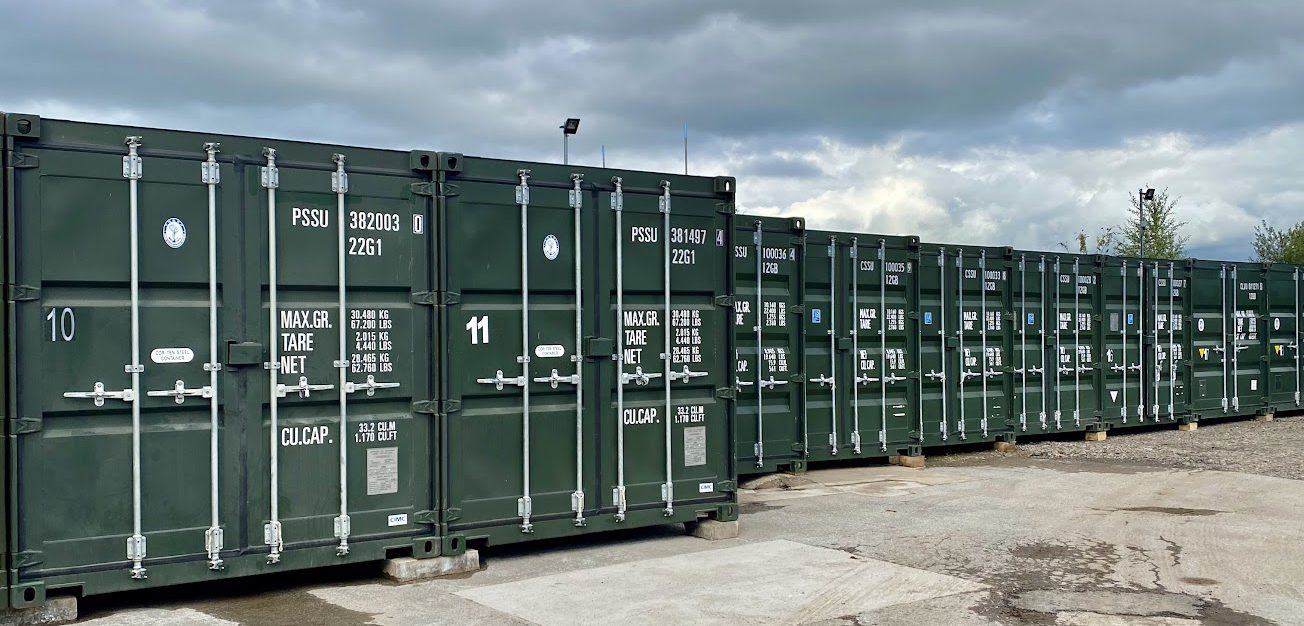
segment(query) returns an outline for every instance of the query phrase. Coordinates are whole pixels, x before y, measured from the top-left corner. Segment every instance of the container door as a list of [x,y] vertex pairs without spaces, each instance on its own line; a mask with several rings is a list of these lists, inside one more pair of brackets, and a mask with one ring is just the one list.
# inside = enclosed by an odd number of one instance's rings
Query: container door
[[958,312],[959,322],[956,328],[957,344],[957,394],[956,429],[964,439],[974,438],[987,439],[999,432],[1004,432],[1009,405],[1008,382],[1009,371],[1006,365],[1008,324],[1005,319],[1005,299],[1008,293],[1008,271],[1003,260],[988,257],[986,249],[975,252],[960,252],[956,259],[956,279],[958,283],[954,305]]
[[737,400],[736,424],[738,433],[735,454],[740,460],[739,472],[749,473],[791,464],[802,459],[801,393],[804,381],[801,376],[802,306],[801,261],[805,256],[804,243],[798,237],[803,219],[761,220],[739,220],[735,240],[735,278],[734,321]]
[[1103,390],[1104,396],[1101,401],[1104,421],[1114,425],[1135,425],[1145,420],[1145,394],[1149,386],[1143,371],[1144,352],[1143,339],[1145,295],[1141,264],[1136,260],[1111,258],[1106,264],[1103,275],[1104,321],[1104,357],[1102,361]]
[[1152,267],[1153,291],[1149,314],[1154,330],[1154,347],[1152,359],[1148,366],[1152,382],[1151,413],[1170,421],[1186,415],[1188,411],[1184,373],[1188,365],[1185,347],[1186,325],[1183,313],[1186,309],[1189,281],[1186,277],[1186,269],[1170,262],[1159,262]]
[[1278,410],[1293,410],[1301,405],[1301,378],[1299,349],[1301,310],[1301,286],[1300,269],[1288,266],[1272,266],[1269,277],[1270,326],[1268,355],[1271,396],[1271,404]]
[[1231,407],[1231,363],[1230,350],[1232,339],[1229,334],[1231,314],[1229,280],[1230,272],[1225,264],[1195,261],[1190,271],[1190,309],[1192,361],[1191,388],[1191,410],[1196,417],[1220,417],[1228,415]]
[[958,344],[956,339],[957,312],[953,305],[957,285],[956,270],[957,254],[939,246],[921,251],[920,272],[917,278],[919,319],[919,420],[923,425],[924,445],[943,445],[959,440],[952,416],[957,412],[953,398],[957,377],[955,349]]
[[842,397],[845,385],[841,384],[839,375],[846,372],[845,351],[839,348],[840,339],[847,336],[846,313],[848,309],[843,287],[847,283],[840,277],[847,273],[843,260],[848,253],[835,236],[822,233],[808,236],[805,267],[805,292],[807,312],[805,316],[805,376],[806,451],[809,458],[827,460],[851,449],[851,434]]
[[[229,168],[203,159],[148,154],[140,138],[123,136],[121,150],[96,152],[18,144],[30,167],[14,170],[10,244],[14,270],[9,323],[13,338],[13,385],[25,392],[14,398],[19,419],[12,424],[13,505],[18,510],[14,565],[24,579],[60,569],[98,565],[127,568],[134,579],[146,577],[146,559],[209,554],[220,562],[213,540],[232,520],[234,486],[217,482],[219,440],[225,426],[224,404],[234,388],[217,367],[216,341],[239,312],[219,305],[228,288],[223,279],[233,252],[221,234],[230,233],[234,194],[210,194],[209,177],[232,174]],[[16,605],[41,601],[36,586],[23,589]]]
[[1262,325],[1268,321],[1267,272],[1261,264],[1246,264],[1231,264],[1232,311],[1234,311],[1232,349],[1232,412],[1238,415],[1272,411],[1268,401],[1268,379],[1267,371],[1268,359],[1266,347],[1267,331]]
[[430,289],[428,205],[410,192],[411,172],[381,170],[356,154],[280,153],[274,148],[265,148],[262,165],[247,168],[249,223],[245,231],[252,284],[260,285],[261,307],[248,307],[250,334],[270,346],[262,375],[251,375],[253,414],[261,417],[261,428],[248,428],[250,542],[267,546],[269,564],[280,562],[293,548],[334,544],[340,556],[349,554],[351,542],[381,535],[417,532],[415,508],[430,502],[430,417],[411,412],[412,402],[431,398],[426,354],[431,353],[428,307],[414,304],[414,294]]
[[853,449],[856,453],[879,454],[896,453],[901,447],[918,446],[916,413],[910,410],[910,367],[914,360],[911,340],[916,332],[909,314],[913,300],[914,263],[900,247],[890,247],[885,239],[852,236],[849,249],[853,275],[849,276],[852,332],[852,369],[846,379],[852,395]]
[[1019,254],[1013,311],[1016,328],[1013,361],[1015,411],[1017,415],[1017,425],[1012,423],[1011,428],[1014,432],[1034,434],[1049,432],[1053,427],[1050,421],[1046,368],[1048,353],[1046,314],[1049,309],[1047,295],[1048,275],[1048,263],[1044,255]]
[[[620,416],[615,433],[604,433],[604,471],[601,496],[615,508],[618,521],[640,513],[661,520],[696,504],[725,498],[716,488],[721,481],[731,480],[734,434],[728,401],[721,399],[735,383],[728,348],[733,323],[727,308],[733,225],[722,211],[724,194],[714,196],[701,180],[678,177],[667,180],[632,174],[615,178],[599,213],[599,230],[604,246],[604,260],[598,283],[600,320],[603,336],[618,338],[618,358],[609,371],[617,375],[602,387],[601,415]],[[732,194],[733,179],[715,179],[715,188]],[[779,393],[784,384],[765,391]]]
[[1054,370],[1047,373],[1053,391],[1051,424],[1055,430],[1081,430],[1095,423],[1099,415],[1098,325],[1097,314],[1100,299],[1099,269],[1076,256],[1066,259],[1056,256],[1053,262],[1053,293],[1050,310],[1055,320],[1048,338],[1053,354]]
[[[593,432],[597,416],[585,386],[594,385],[597,363],[584,360],[583,338],[597,336],[593,312],[592,274],[596,266],[593,219],[599,197],[580,174],[555,167],[533,171],[511,163],[464,158],[460,173],[455,172],[456,195],[447,195],[443,212],[447,269],[443,281],[448,343],[444,394],[461,408],[446,415],[447,492],[445,504],[452,526],[497,524],[517,527],[520,533],[531,533],[539,520],[568,518],[578,525],[602,502],[594,495]],[[656,320],[643,313],[629,325],[634,340],[621,343],[641,374],[659,376],[661,371],[647,328]],[[652,430],[660,416],[634,409],[625,420],[631,429]]]

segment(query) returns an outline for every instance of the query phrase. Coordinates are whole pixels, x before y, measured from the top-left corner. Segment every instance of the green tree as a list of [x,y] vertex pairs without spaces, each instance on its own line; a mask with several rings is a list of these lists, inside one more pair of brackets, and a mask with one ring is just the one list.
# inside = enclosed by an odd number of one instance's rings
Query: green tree
[[1104,227],[1094,236],[1089,235],[1083,230],[1074,236],[1073,244],[1062,242],[1058,245],[1066,251],[1081,254],[1111,254],[1117,244],[1117,231],[1115,227]]
[[1304,220],[1284,230],[1271,225],[1264,219],[1255,229],[1253,244],[1254,254],[1252,260],[1260,261],[1295,264],[1299,265],[1304,264]]
[[1116,228],[1117,237],[1112,253],[1127,256],[1141,256],[1141,237],[1143,230],[1145,235],[1145,258],[1176,259],[1185,258],[1185,246],[1189,237],[1182,233],[1188,222],[1176,220],[1175,210],[1180,198],[1170,198],[1167,188],[1155,194],[1153,200],[1143,200],[1129,192],[1130,203],[1128,220]]

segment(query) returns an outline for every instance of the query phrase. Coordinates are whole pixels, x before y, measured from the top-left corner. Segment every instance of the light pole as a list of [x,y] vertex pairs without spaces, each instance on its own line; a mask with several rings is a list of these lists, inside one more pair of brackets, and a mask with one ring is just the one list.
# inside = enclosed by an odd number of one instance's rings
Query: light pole
[[1143,260],[1145,257],[1145,239],[1148,217],[1145,211],[1145,202],[1149,201],[1153,202],[1155,194],[1155,189],[1151,188],[1143,188],[1138,190],[1138,204],[1140,223],[1140,232],[1139,255]]
[[567,118],[563,124],[559,127],[563,132],[563,164],[568,164],[568,141],[570,136],[577,133],[580,120],[579,118]]

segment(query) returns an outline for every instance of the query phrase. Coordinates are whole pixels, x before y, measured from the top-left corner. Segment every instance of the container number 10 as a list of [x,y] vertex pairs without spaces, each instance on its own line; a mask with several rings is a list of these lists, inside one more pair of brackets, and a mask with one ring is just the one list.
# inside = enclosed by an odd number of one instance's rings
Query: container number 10
[[61,340],[68,343],[74,339],[75,331],[75,316],[73,309],[65,307],[62,310],[53,308],[50,310],[46,317],[50,325],[50,336],[52,342],[57,342]]

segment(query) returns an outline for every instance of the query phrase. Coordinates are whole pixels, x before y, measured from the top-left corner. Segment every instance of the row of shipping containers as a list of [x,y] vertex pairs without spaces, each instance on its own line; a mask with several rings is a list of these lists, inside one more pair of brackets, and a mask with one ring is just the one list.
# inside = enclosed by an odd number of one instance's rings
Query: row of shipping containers
[[808,230],[804,219],[737,215],[735,180],[481,158],[446,152],[387,150],[60,121],[3,114],[3,306],[4,514],[0,516],[0,597],[9,609],[39,605],[48,593],[95,594],[407,556],[456,555],[471,545],[494,545],[669,523],[737,519],[737,475],[805,468],[809,463],[920,453],[924,448],[1292,409],[1300,406],[1300,276],[1296,267],[1199,261],[1171,262],[928,243],[914,237]]
[[467,548],[666,523],[736,518],[728,324],[734,180],[495,160],[439,152],[386,150],[59,121],[4,114],[5,445],[2,573],[6,608],[37,606],[48,593],[95,594],[411,555],[454,555]]
[[1192,260],[1167,261],[928,243],[909,237],[807,230],[802,218],[738,216],[735,226],[736,455],[740,474],[803,469],[808,462],[920,453],[921,449],[1060,432],[1113,429],[1159,423],[1272,413],[1299,409],[1302,378],[1300,364],[1301,276],[1296,266]]

